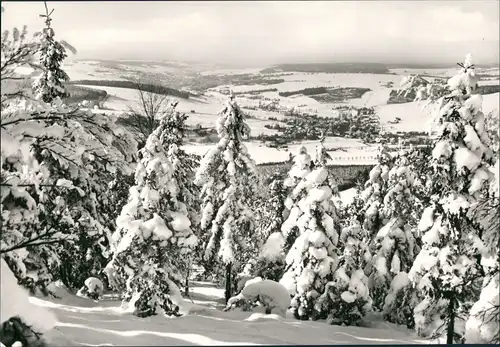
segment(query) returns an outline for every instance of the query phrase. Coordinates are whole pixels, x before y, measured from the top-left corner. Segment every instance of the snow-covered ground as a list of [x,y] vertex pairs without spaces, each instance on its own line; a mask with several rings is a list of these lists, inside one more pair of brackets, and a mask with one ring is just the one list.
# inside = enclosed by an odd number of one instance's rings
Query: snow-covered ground
[[66,62],[63,67],[69,76],[71,80],[126,80],[123,75],[122,77],[116,69],[104,67],[99,61],[85,60],[80,61]]
[[277,77],[286,80],[283,83],[270,85],[252,85],[232,86],[233,92],[240,92],[252,90],[275,88],[280,92],[301,90],[305,88],[320,87],[360,87],[374,89],[379,89],[381,84],[385,84],[389,82],[399,83],[402,76],[386,74],[375,74],[361,73],[357,74],[341,73],[332,74],[326,73],[292,73],[294,74]]
[[[224,101],[223,97],[211,96],[208,98],[201,98],[193,97],[185,99],[169,96],[167,100],[171,101],[175,100],[179,102],[177,109],[181,112],[188,114],[187,124],[194,126],[199,125],[202,127],[214,127],[215,123],[218,118],[218,114],[224,105]],[[115,87],[89,86],[94,89],[105,90],[108,94],[108,98],[104,104],[105,107],[114,111],[123,112],[128,111],[130,107],[140,109],[138,92],[132,89]],[[253,135],[264,134],[276,134],[276,130],[266,128],[265,125],[271,125],[277,122],[267,120],[267,118],[261,119],[251,119],[246,120],[251,127]],[[195,113],[190,112],[195,110]]]
[[278,316],[238,311],[223,312],[223,289],[216,288],[213,284],[204,282],[193,282],[190,295],[194,303],[191,315],[175,318],[168,318],[161,316],[141,318],[122,313],[119,308],[120,302],[110,297],[97,303],[68,294],[61,289],[58,293],[63,299],[42,299],[31,297],[31,301],[34,305],[46,307],[56,315],[58,321],[55,328],[44,335],[53,346],[121,346],[196,345],[224,345],[333,344],[426,344],[430,342],[420,339],[412,332],[403,327],[384,322],[375,315],[368,316],[363,327],[346,327],[331,325],[318,321],[299,321],[287,314],[287,318],[278,318]]

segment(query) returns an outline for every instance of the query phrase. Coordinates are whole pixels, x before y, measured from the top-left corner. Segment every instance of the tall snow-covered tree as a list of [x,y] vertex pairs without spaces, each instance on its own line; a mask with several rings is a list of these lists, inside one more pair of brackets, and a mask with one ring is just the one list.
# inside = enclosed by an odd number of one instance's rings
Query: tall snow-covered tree
[[374,254],[371,268],[370,281],[370,290],[374,308],[381,311],[385,304],[385,300],[393,279],[400,271],[408,272],[419,249],[415,234],[421,203],[414,197],[413,188],[417,181],[411,162],[412,155],[406,150],[401,147],[394,158],[394,165],[388,173],[386,192],[382,200],[381,213],[388,222],[380,228],[373,240],[373,246]]
[[283,179],[277,173],[271,177],[271,182],[269,185],[269,199],[263,204],[264,214],[261,222],[262,226],[262,230],[261,237],[264,242],[259,249],[260,253],[253,270],[254,277],[259,277],[272,280],[277,281],[282,277],[285,267],[285,256],[292,244],[286,242],[281,230],[286,209],[285,202],[287,195],[287,190],[283,183]]
[[167,139],[171,134],[171,129],[168,124],[170,118],[166,117],[161,120],[157,129],[148,137],[145,147],[139,151],[140,161],[137,166],[135,177],[136,185],[130,189],[129,201],[123,208],[117,220],[117,230],[113,236],[114,244],[114,253],[112,259],[105,269],[110,280],[116,288],[121,286],[116,280],[125,280],[126,294],[123,305],[135,314],[141,317],[153,315],[161,312],[176,315],[181,302],[179,288],[183,283],[186,267],[185,256],[191,252],[197,241],[197,237],[193,234],[186,204],[178,199],[180,189],[174,177],[174,166],[169,158],[177,148],[175,144],[166,147]]
[[[39,281],[43,288],[52,277],[58,278],[60,267],[69,265],[61,262],[63,254],[78,237],[80,233],[90,236],[97,235],[107,238],[107,227],[100,222],[99,203],[96,193],[102,191],[103,173],[107,170],[128,171],[126,153],[122,153],[113,145],[114,141],[130,141],[112,129],[112,123],[104,116],[71,111],[64,108],[43,110],[43,106],[32,106],[28,108],[16,106],[2,113],[2,142],[11,149],[4,155],[5,160],[2,166],[2,202],[4,213],[2,217],[3,226],[12,231],[17,230],[15,234],[6,233],[2,235],[2,252],[8,253],[5,258],[19,279],[25,279],[34,284]],[[19,188],[25,197],[31,196],[34,200],[26,206],[17,196]],[[24,148],[28,156],[23,158],[16,154],[19,148]]]
[[469,318],[466,323],[465,339],[466,343],[481,343],[496,344],[500,343],[500,243],[500,239],[498,231],[500,227],[500,205],[499,192],[500,186],[499,177],[500,161],[498,157],[495,164],[490,170],[494,175],[490,183],[489,190],[485,192],[478,206],[476,211],[483,227],[483,231],[481,239],[483,243],[481,250],[481,264],[485,273],[485,276],[480,296],[477,302],[475,302],[471,309]]
[[244,119],[244,115],[232,97],[231,99],[220,113],[216,126],[219,137],[219,143],[205,154],[196,175],[195,183],[201,187],[202,210],[201,229],[204,233],[209,233],[210,237],[206,245],[204,257],[208,264],[214,264],[219,259],[226,267],[226,302],[232,295],[231,281],[231,273],[240,265],[246,263],[247,259],[241,259],[247,246],[247,242],[253,231],[253,214],[249,207],[250,199],[255,192],[258,179],[258,174],[254,160],[250,156],[247,149],[243,143],[243,137],[249,135],[250,129]]
[[[59,102],[49,105],[41,101],[32,101],[29,88],[11,91],[4,88],[4,82],[14,80],[24,82],[28,77],[17,74],[18,67],[37,67],[34,63],[37,45],[27,41],[25,29],[21,32],[15,29],[12,34],[12,40],[8,39],[8,33],[2,36],[2,57],[1,61],[2,101],[0,129],[1,172],[0,176],[1,204],[0,221],[2,225],[0,248],[2,267],[7,264],[19,282],[26,284],[31,277],[31,282],[48,282],[49,265],[62,262],[55,246],[62,242],[73,240],[75,227],[79,220],[71,211],[80,209],[78,203],[84,200],[89,201],[91,192],[87,188],[96,183],[94,168],[89,168],[89,163],[94,162],[103,171],[126,171],[128,147],[133,144],[109,117],[86,113],[66,107]],[[32,323],[32,312],[22,312],[28,314],[16,322],[24,325]],[[13,317],[3,314],[4,306],[2,302],[2,320]],[[22,302],[15,302],[17,307],[27,307]],[[74,200],[68,197],[74,194]]]
[[363,227],[368,233],[370,238],[373,238],[382,225],[383,225],[387,222],[381,210],[384,195],[386,191],[389,172],[392,166],[392,158],[388,151],[387,145],[380,145],[378,156],[378,162],[372,169],[369,174],[369,178],[365,185],[364,190],[360,193],[360,197],[363,202]]
[[371,258],[370,251],[366,244],[366,236],[364,231],[358,221],[353,220],[352,224],[342,230],[340,237],[339,244],[343,251],[339,259],[339,265],[333,275],[333,280],[326,284],[324,292],[318,299],[315,305],[315,309],[317,312],[317,318],[326,318],[330,324],[345,325],[358,325],[365,314],[371,310],[372,301],[369,294],[368,283],[368,279],[365,274],[364,270]]
[[459,342],[464,335],[465,323],[471,304],[476,298],[478,294],[477,284],[484,275],[478,260],[480,240],[479,225],[475,223],[471,212],[480,195],[480,191],[489,178],[488,165],[492,158],[492,153],[488,146],[488,137],[484,128],[484,116],[481,111],[482,97],[475,93],[477,89],[477,77],[469,54],[459,73],[447,81],[452,93],[441,98],[437,106],[436,119],[439,126],[433,149],[431,163],[433,176],[430,185],[431,203],[425,208],[418,228],[425,233],[422,238],[423,246],[416,258],[409,273],[409,278],[416,286],[422,300],[414,310],[415,326],[418,333],[424,336],[441,336],[446,334],[447,343]]
[[[193,181],[198,163],[198,157],[194,155],[186,153],[182,148],[184,141],[184,133],[186,126],[187,115],[176,111],[177,102],[173,102],[166,111],[165,130],[166,137],[162,140],[169,149],[167,155],[173,166],[173,179],[178,190],[177,189],[175,199],[186,206],[188,217],[191,223],[191,228],[195,235],[199,236],[200,216],[199,218],[200,209],[200,205],[198,197],[199,193],[199,187]],[[189,289],[189,278],[191,271],[192,263],[196,257],[193,251],[185,256],[187,266],[187,270],[185,274],[185,292],[187,293]]]
[[[43,100],[32,102],[26,101],[33,98],[31,89],[21,83],[30,78],[16,73],[18,66],[38,68],[34,61],[40,43],[28,41],[26,29],[21,33],[15,29],[10,41],[7,34],[2,37],[2,84],[14,80],[17,90],[2,88],[2,131],[11,132],[14,137],[27,139],[32,138],[32,144],[28,146],[40,169],[46,172],[46,179],[40,189],[41,198],[35,200],[42,203],[31,220],[28,234],[34,235],[35,241],[30,241],[31,236],[27,235],[28,253],[24,252],[23,243],[12,245],[6,249],[12,249],[8,262],[22,282],[33,290],[35,286],[44,287],[50,280],[61,279],[69,286],[74,283],[79,287],[86,278],[79,278],[99,269],[99,264],[87,266],[101,258],[105,251],[110,226],[104,212],[112,203],[104,192],[113,175],[128,171],[127,162],[131,160],[135,151],[135,143],[129,134],[114,124],[113,117],[88,113],[62,106],[60,99],[56,99],[52,106],[45,105]],[[57,238],[47,243],[39,239],[62,234],[66,235],[64,240]],[[32,242],[41,243],[40,247],[32,247]],[[39,134],[32,126],[40,126]],[[15,252],[22,252],[23,256],[15,256]],[[11,171],[5,164],[2,169]],[[28,127],[32,132],[25,132]]]
[[70,49],[73,53],[77,53],[74,48],[64,41],[57,41],[55,38],[55,33],[51,25],[53,10],[49,12],[46,2],[44,2],[46,11],[45,15],[39,15],[44,19],[46,27],[42,29],[42,31],[39,36],[40,43],[39,48],[39,62],[42,69],[42,72],[33,83],[33,91],[36,98],[48,103],[51,103],[56,97],[64,98],[70,96],[63,83],[69,81],[69,77],[61,66],[64,60],[67,56],[66,49]]
[[[427,150],[412,148],[406,151],[401,152],[396,155],[394,168],[390,172],[389,188],[384,201],[385,212],[391,219],[389,223],[394,223],[393,229],[403,231],[398,233],[399,237],[394,237],[392,230],[386,230],[386,236],[378,240],[379,249],[387,247],[393,251],[388,254],[397,255],[397,259],[388,259],[387,265],[384,269],[392,268],[393,261],[400,261],[399,273],[386,271],[392,279],[387,292],[383,292],[385,296],[382,309],[385,319],[393,323],[405,325],[410,329],[414,328],[413,310],[419,302],[417,293],[408,276],[408,272],[415,258],[421,248],[421,236],[417,227],[424,203],[428,201],[426,188],[430,177],[426,177],[428,170],[428,161]],[[398,175],[398,169],[400,173],[406,173],[403,175]]]
[[295,209],[290,214],[286,223],[298,227],[299,235],[286,257],[287,269],[280,282],[289,292],[293,296],[291,307],[293,314],[300,319],[314,318],[319,313],[314,310],[314,302],[324,290],[325,284],[332,280],[332,275],[338,264],[337,250],[339,222],[337,212],[332,197],[337,188],[333,179],[326,166],[326,151],[322,142],[318,149],[314,170],[307,175],[304,180],[300,182],[294,190],[294,196],[301,197]]
[[[286,178],[282,181],[275,181],[270,188],[271,188],[274,204],[277,209],[273,208],[270,216],[267,218],[269,226],[266,238],[254,271],[257,276],[278,281],[283,275],[286,265],[285,256],[289,251],[299,234],[298,228],[295,224],[294,217],[300,210],[297,204],[306,192],[295,189],[305,178],[310,172],[314,164],[305,147],[302,146],[298,148],[295,156],[291,156],[292,166],[289,171]],[[274,213],[279,215],[273,216]]]
[[293,158],[293,164],[288,174],[288,176],[284,181],[284,186],[289,192],[287,197],[285,200],[284,221],[281,228],[282,233],[285,243],[291,245],[299,235],[299,231],[296,222],[298,216],[301,212],[298,203],[303,197],[306,192],[298,186],[302,184],[310,173],[313,166],[313,162],[305,147],[302,146],[298,148],[296,155]]

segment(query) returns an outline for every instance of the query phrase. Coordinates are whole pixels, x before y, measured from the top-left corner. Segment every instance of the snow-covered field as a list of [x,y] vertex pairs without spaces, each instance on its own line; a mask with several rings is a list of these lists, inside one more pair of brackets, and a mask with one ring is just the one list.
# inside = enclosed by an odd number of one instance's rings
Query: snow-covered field
[[[360,165],[365,164],[372,164],[376,162],[377,147],[364,145],[359,140],[334,137],[330,137],[325,140],[325,148],[330,149],[337,148],[328,152],[332,158],[327,164],[335,164],[339,165],[354,164]],[[250,154],[257,164],[272,162],[282,162],[288,160],[290,153],[295,154],[298,148],[303,146],[307,149],[308,153],[314,153],[316,147],[318,143],[317,141],[305,141],[303,142],[289,145],[288,150],[284,149],[270,148],[259,142],[246,142],[245,144]],[[200,155],[204,155],[214,144],[200,145],[189,144],[184,147],[187,152]]]
[[270,85],[252,85],[232,86],[233,91],[238,92],[253,90],[275,88],[280,92],[301,90],[305,88],[320,87],[361,87],[373,89],[378,89],[381,84],[385,84],[389,82],[399,83],[401,76],[388,74],[373,74],[361,73],[357,74],[341,73],[334,74],[324,73],[293,73],[293,74],[278,77],[285,80],[283,83]]
[[118,73],[116,69],[108,68],[104,67],[99,61],[89,61],[79,61],[69,62],[64,65],[64,69],[68,74],[71,80],[126,80],[123,76]]
[[[213,95],[207,98],[202,98],[192,97],[188,99],[184,99],[171,96],[167,97],[169,101],[179,101],[177,109],[189,115],[187,123],[192,126],[199,125],[203,127],[213,127],[218,117],[218,113],[224,105],[224,99]],[[110,95],[104,104],[106,108],[116,111],[128,111],[129,107],[138,108],[139,97],[137,91],[126,88],[112,87],[92,86],[90,88],[104,90]],[[252,129],[253,135],[264,134],[273,134],[278,131],[270,129],[263,127],[267,124],[270,125],[276,123],[273,121],[254,119],[248,119],[248,122]],[[191,113],[192,109],[196,113]]]
[[430,342],[420,339],[412,332],[403,327],[384,322],[376,315],[367,316],[363,327],[347,327],[331,325],[318,321],[298,321],[292,317],[280,318],[275,315],[237,311],[223,312],[223,290],[216,288],[213,284],[204,282],[193,282],[191,289],[192,309],[189,315],[177,318],[168,318],[161,316],[142,318],[122,313],[119,308],[120,302],[109,297],[98,303],[69,294],[62,289],[57,292],[61,299],[49,299],[29,298],[33,305],[46,307],[57,316],[56,327],[44,335],[53,346],[134,346],[146,345],[150,346],[185,345],[229,345],[332,344],[426,344]]
[[164,61],[164,62],[145,61],[123,60],[107,62],[103,61],[87,60],[72,60],[71,57],[65,61],[64,68],[71,80],[126,80],[132,78],[137,77],[139,72],[156,73],[160,75],[178,74],[187,71],[202,71],[207,68],[200,65],[190,65],[185,63]]

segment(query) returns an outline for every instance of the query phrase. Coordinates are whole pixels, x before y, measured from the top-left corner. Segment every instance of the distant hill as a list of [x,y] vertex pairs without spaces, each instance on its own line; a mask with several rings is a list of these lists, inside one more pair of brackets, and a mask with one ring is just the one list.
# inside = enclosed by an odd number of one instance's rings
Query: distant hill
[[262,73],[291,72],[293,71],[298,72],[321,73],[362,73],[385,74],[391,73],[384,64],[376,63],[299,63],[297,64],[282,64],[267,68],[260,71]]
[[[419,63],[421,64],[413,63],[407,63],[405,64],[385,64],[390,69],[450,69],[457,68],[457,64],[447,64],[425,63]],[[498,67],[498,64],[477,64],[475,68],[493,68]]]

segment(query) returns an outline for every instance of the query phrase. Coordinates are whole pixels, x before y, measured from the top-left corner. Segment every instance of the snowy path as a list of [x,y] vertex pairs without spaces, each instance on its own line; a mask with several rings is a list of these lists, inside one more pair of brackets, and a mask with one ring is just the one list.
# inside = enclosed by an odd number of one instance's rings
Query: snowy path
[[115,300],[106,300],[99,303],[69,295],[60,300],[54,299],[50,300],[31,298],[33,304],[50,308],[57,315],[59,322],[55,329],[45,335],[53,346],[86,346],[167,345],[222,345],[285,344],[425,344],[430,342],[421,340],[404,328],[368,318],[371,328],[330,326],[322,322],[302,322],[292,318],[282,319],[265,318],[261,315],[238,311],[222,312],[223,302],[223,290],[215,288],[211,283],[195,282],[191,291],[191,297],[196,305],[194,312],[190,315],[178,318],[153,317],[141,318],[121,313],[119,309],[120,302]]

